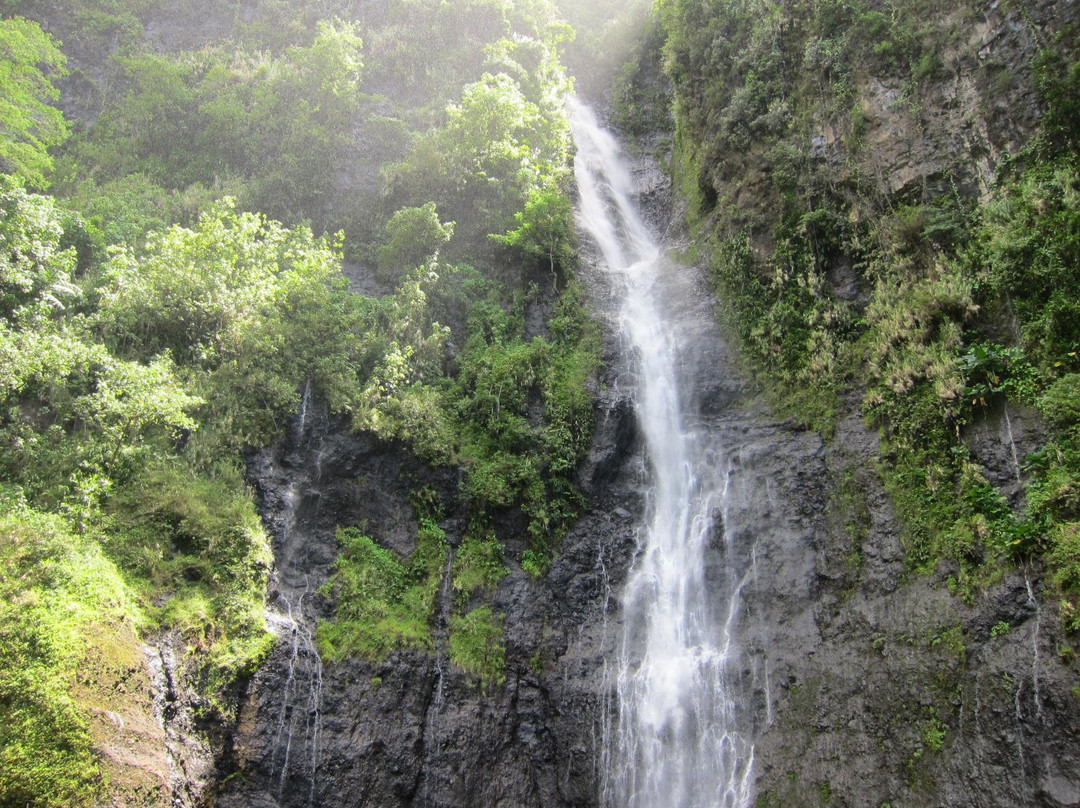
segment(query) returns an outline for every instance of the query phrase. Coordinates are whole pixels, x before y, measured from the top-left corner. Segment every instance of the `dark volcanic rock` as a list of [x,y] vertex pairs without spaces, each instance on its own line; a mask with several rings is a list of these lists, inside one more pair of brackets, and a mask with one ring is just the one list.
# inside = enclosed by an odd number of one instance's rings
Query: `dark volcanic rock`
[[[416,486],[432,486],[447,504],[455,502],[456,472],[430,470],[403,449],[349,433],[346,424],[327,417],[317,404],[307,402],[290,436],[250,460],[249,471],[274,540],[277,561],[269,610],[280,641],[271,658],[251,681],[224,774],[218,806],[490,806],[595,805],[598,726],[606,701],[603,665],[613,652],[605,618],[617,575],[633,550],[633,513],[641,510],[635,471],[627,483],[626,460],[633,452],[632,412],[624,399],[615,399],[600,420],[610,426],[612,446],[598,446],[585,474],[595,482],[597,507],[569,534],[546,580],[533,580],[514,562],[512,537],[501,537],[511,552],[511,573],[499,584],[492,606],[504,616],[508,674],[504,684],[484,688],[448,664],[445,607],[436,620],[437,653],[397,652],[381,664],[354,660],[333,664],[320,662],[312,640],[315,623],[330,607],[317,588],[328,579],[337,550],[334,532],[338,525],[359,525],[379,542],[404,554],[414,550],[416,527],[408,493]],[[452,547],[461,542],[463,521],[451,511],[442,524]]]

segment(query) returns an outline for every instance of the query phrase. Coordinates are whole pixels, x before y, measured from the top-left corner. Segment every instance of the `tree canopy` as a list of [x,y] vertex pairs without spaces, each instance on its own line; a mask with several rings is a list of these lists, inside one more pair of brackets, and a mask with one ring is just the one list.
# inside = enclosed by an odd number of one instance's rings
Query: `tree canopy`
[[[0,590],[4,603],[34,602],[33,609],[0,609],[0,805],[87,806],[111,800],[108,767],[122,765],[95,753],[92,710],[100,675],[76,693],[76,671],[90,663],[93,644],[73,635],[103,636],[131,653],[146,639],[166,633],[191,651],[180,664],[208,719],[232,716],[236,681],[257,668],[272,643],[264,616],[272,553],[243,472],[243,454],[281,437],[308,392],[346,424],[431,467],[456,466],[461,485],[442,492],[465,517],[468,547],[448,573],[438,503],[417,494],[418,551],[399,559],[342,524],[342,557],[326,590],[339,610],[319,634],[328,657],[383,654],[400,645],[432,649],[435,594],[447,573],[477,600],[451,625],[453,665],[492,684],[503,677],[504,656],[477,658],[476,645],[500,647],[501,619],[485,604],[509,562],[541,575],[581,506],[574,473],[587,448],[593,414],[586,383],[599,351],[574,278],[568,239],[570,138],[561,99],[569,85],[558,56],[567,33],[545,0],[365,4],[256,3],[245,16],[227,11],[200,35],[164,26],[152,48],[142,23],[177,10],[151,0],[75,0],[66,4],[25,3],[74,45],[64,103],[80,121],[70,139],[53,82],[66,70],[62,49],[35,21],[0,20],[0,169],[13,177],[0,183],[0,514]],[[497,510],[518,510],[528,549],[509,560],[497,533]],[[360,604],[357,584],[389,570],[392,588]],[[526,332],[536,313],[554,313],[546,337]],[[33,565],[43,560],[56,575],[39,583]],[[558,264],[560,288],[539,283]],[[71,754],[44,755],[52,737]],[[501,250],[487,235],[507,233]],[[114,637],[102,621],[126,627]]]
[[63,142],[69,134],[69,127],[62,113],[54,104],[59,98],[59,92],[52,82],[66,73],[66,58],[54,41],[37,22],[20,17],[0,19],[0,170],[38,187],[46,187],[53,160],[48,150]]

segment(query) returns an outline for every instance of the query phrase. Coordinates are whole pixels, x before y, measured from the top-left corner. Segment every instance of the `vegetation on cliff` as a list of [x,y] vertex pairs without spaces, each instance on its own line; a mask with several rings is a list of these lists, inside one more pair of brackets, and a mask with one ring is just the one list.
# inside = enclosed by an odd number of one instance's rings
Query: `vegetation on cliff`
[[[573,273],[565,57],[613,65],[637,30],[601,20],[613,3],[567,10],[602,35],[578,43],[545,0],[386,3],[202,3],[197,23],[161,0],[0,2],[0,545],[0,806],[78,806],[125,798],[103,753],[102,720],[118,698],[93,649],[104,645],[142,671],[142,641],[169,636],[209,718],[229,716],[234,684],[260,664],[272,642],[263,613],[273,555],[244,478],[243,453],[280,437],[308,390],[360,429],[435,466],[459,468],[463,536],[451,549],[430,491],[416,491],[417,550],[405,558],[380,545],[377,526],[341,526],[341,555],[323,592],[337,607],[317,635],[326,658],[380,658],[397,649],[432,650],[439,592],[452,592],[446,649],[451,663],[488,687],[504,680],[507,652],[490,596],[511,564],[541,576],[582,504],[574,479],[594,427],[589,385],[600,349]],[[1066,629],[1080,630],[1080,166],[1076,30],[1040,5],[956,8],[930,0],[660,0],[655,28],[615,83],[616,118],[635,136],[675,121],[673,170],[690,210],[694,257],[710,267],[730,329],[785,411],[827,432],[852,393],[883,436],[880,470],[905,528],[905,554],[913,570],[944,569],[958,593],[970,595],[1006,564],[1042,560],[1058,593]],[[970,427],[1006,407],[1033,407],[1048,426],[1043,448],[1023,460],[1023,497],[995,489],[971,449]],[[517,511],[528,538],[520,556],[506,557],[499,515]],[[982,42],[984,15],[1006,15],[1012,34]],[[926,732],[941,746],[938,717]]]
[[[320,15],[268,1],[242,20],[227,10],[207,9],[212,25],[193,35],[161,3],[72,0],[59,9],[33,2],[4,4],[0,43],[9,55],[0,78],[0,245],[0,553],[5,607],[0,628],[0,805],[87,805],[124,792],[103,763],[94,719],[106,677],[77,675],[89,662],[87,638],[112,631],[134,657],[140,640],[166,634],[177,639],[208,718],[231,713],[231,684],[257,667],[272,643],[263,612],[273,555],[243,477],[242,454],[280,436],[309,389],[354,425],[435,465],[459,466],[470,532],[450,573],[441,528],[425,514],[416,555],[402,560],[351,526],[341,526],[342,555],[327,591],[339,608],[318,634],[327,656],[379,656],[398,646],[431,649],[435,593],[448,573],[458,594],[448,642],[451,662],[487,683],[504,677],[500,619],[486,603],[508,561],[541,575],[580,502],[573,479],[593,430],[588,382],[597,360],[597,336],[584,311],[570,247],[569,129],[560,101],[568,86],[559,50],[572,34],[545,3],[417,3],[361,12],[344,2]],[[525,557],[505,561],[493,516],[519,508],[530,533]],[[61,107],[76,117],[75,135],[58,151],[70,128]],[[148,44],[147,25],[157,25],[158,47]],[[431,53],[430,40],[455,44]]]
[[[906,556],[913,568],[928,570],[946,561],[954,585],[964,594],[1012,562],[1044,559],[1064,598],[1062,609],[1068,628],[1077,629],[1079,518],[1072,493],[1080,482],[1076,443],[1080,422],[1070,404],[1080,369],[1080,281],[1075,198],[1078,186],[1076,30],[1042,8],[991,11],[913,0],[884,4],[837,0],[807,3],[693,2],[660,2],[664,65],[673,86],[677,126],[673,167],[691,210],[698,259],[710,265],[729,327],[786,412],[827,431],[847,391],[855,391],[883,439],[880,468],[904,524]],[[1024,461],[1025,498],[1011,502],[989,483],[968,445],[967,427],[1006,406],[1035,407],[1051,425],[1045,447]],[[987,42],[979,38],[981,15],[1004,13],[1019,33]]]

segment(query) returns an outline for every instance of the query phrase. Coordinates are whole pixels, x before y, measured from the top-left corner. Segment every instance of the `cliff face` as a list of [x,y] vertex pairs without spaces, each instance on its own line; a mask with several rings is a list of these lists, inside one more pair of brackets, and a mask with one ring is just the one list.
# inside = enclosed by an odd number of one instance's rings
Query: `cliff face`
[[[940,549],[961,534],[958,520],[932,539],[938,492],[967,504],[966,473],[1019,521],[1039,518],[1024,501],[1038,473],[1023,458],[1056,438],[1037,410],[1015,393],[965,405],[974,382],[956,366],[981,341],[1002,342],[1031,357],[1046,348],[1004,302],[972,283],[996,258],[973,244],[994,237],[983,205],[1007,196],[1011,173],[1049,159],[1044,124],[1048,61],[1073,58],[1074,3],[994,4],[947,9],[934,3],[777,4],[769,11],[753,3],[675,4],[661,6],[676,112],[675,171],[691,223],[689,245],[721,290],[723,316],[783,408],[833,395],[824,438],[798,460],[806,475],[791,502],[805,524],[798,571],[783,563],[796,551],[783,540],[774,550],[759,550],[755,589],[746,596],[745,637],[770,683],[756,691],[759,735],[755,756],[759,805],[1080,805],[1080,782],[1076,777],[1078,696],[1070,595],[1037,552],[995,555],[988,530],[962,549]],[[940,318],[926,337],[927,312],[908,293],[953,282],[973,309],[955,317],[955,337],[942,338],[953,314]],[[904,364],[931,345],[949,372]],[[951,373],[964,392],[955,404],[939,382]],[[945,209],[957,213],[951,236],[935,230]],[[916,401],[929,402],[934,416],[919,422]],[[1016,271],[1037,273],[1040,258]],[[951,451],[964,462],[940,460]],[[974,587],[967,572],[980,567]]]
[[772,702],[756,751],[759,798],[763,805],[1075,805],[1080,798],[1076,776],[1078,702],[1068,640],[1037,565],[1002,572],[1001,579],[967,604],[947,591],[945,572],[925,578],[906,573],[899,538],[901,530],[876,473],[877,441],[856,416],[841,421],[833,438],[811,458],[813,493],[802,501],[813,526],[803,589],[781,586],[754,594],[765,599],[761,631],[765,657],[772,660]]
[[[1027,804],[1069,805],[1076,711],[1070,672],[1057,660],[1058,623],[1021,572],[1012,573],[970,608],[948,594],[941,580],[906,575],[896,518],[873,467],[878,442],[856,415],[841,421],[830,441],[772,417],[712,323],[711,296],[689,270],[666,293],[696,411],[733,471],[722,527],[736,550],[729,558],[722,531],[713,538],[706,565],[746,564],[750,575],[738,621],[742,650],[739,721],[756,740],[755,769],[762,804]],[[407,494],[420,482],[452,501],[456,479],[427,470],[400,448],[357,438],[313,408],[286,439],[251,460],[250,472],[276,540],[277,570],[273,609],[296,620],[277,620],[283,637],[274,656],[251,682],[224,775],[219,805],[598,805],[604,734],[615,718],[611,664],[620,632],[619,595],[634,548],[648,486],[630,399],[619,388],[627,359],[609,344],[597,436],[581,480],[590,496],[590,512],[568,536],[549,575],[535,581],[512,562],[492,601],[506,621],[507,681],[484,689],[448,663],[445,620],[437,625],[435,654],[398,652],[382,663],[317,663],[304,639],[329,605],[314,591],[326,578],[337,549],[332,531],[339,524],[364,524],[380,543],[408,553],[416,530]],[[644,202],[658,212],[670,202],[654,171],[640,170]],[[511,520],[499,526],[511,561],[523,550]],[[591,277],[591,298],[601,316],[609,305],[604,279]],[[460,514],[448,513],[443,525],[453,546],[463,534]]]
[[864,216],[880,212],[881,206],[928,202],[946,191],[967,198],[987,196],[1003,160],[1029,142],[1046,110],[1036,63],[1044,50],[1068,54],[1077,11],[1074,2],[962,4],[958,7],[921,0],[891,4],[871,2],[779,3],[768,13],[756,3],[667,4],[662,9],[667,63],[677,101],[681,158],[691,154],[697,171],[693,193],[708,211],[715,207],[734,229],[749,225],[760,250],[771,248],[773,226],[790,208],[792,194],[805,204],[844,200]]
[[[723,521],[739,557],[729,558],[718,533],[706,558],[710,567],[746,562],[751,573],[737,622],[743,658],[738,719],[754,739],[758,802],[763,805],[1075,805],[1080,798],[1076,775],[1078,703],[1060,620],[1045,596],[1038,566],[1011,570],[968,605],[947,592],[945,575],[913,576],[905,565],[899,524],[875,468],[878,440],[855,413],[842,419],[829,440],[771,415],[711,320],[713,299],[690,270],[666,293],[702,425],[713,431],[732,469],[730,498]],[[590,806],[600,804],[604,733],[616,719],[611,665],[619,635],[619,593],[632,558],[648,485],[631,401],[618,384],[628,361],[609,337],[594,448],[580,475],[591,509],[566,538],[548,576],[535,580],[520,569],[520,526],[508,515],[498,526],[511,566],[492,601],[503,617],[507,649],[507,680],[484,687],[448,663],[445,584],[432,653],[396,652],[383,662],[319,662],[310,643],[316,619],[329,614],[329,603],[318,592],[338,551],[333,530],[341,524],[363,525],[379,543],[407,554],[417,532],[408,492],[425,484],[453,503],[457,478],[417,463],[404,448],[356,436],[312,404],[283,440],[250,460],[249,471],[275,542],[277,568],[271,603],[280,640],[274,655],[249,684],[224,764],[217,805]],[[658,215],[671,208],[668,191],[654,169],[639,167],[643,203]],[[1003,412],[976,426],[980,450],[989,458],[1006,446],[996,428]],[[591,300],[601,317],[610,304],[603,278],[589,276]],[[463,515],[449,512],[442,523],[453,547],[464,535]],[[1013,438],[1023,441],[1025,420],[1012,413]],[[1009,460],[1000,457],[997,479],[1006,482]]]
[[[589,509],[563,540],[549,572],[537,579],[521,568],[527,546],[521,514],[502,512],[493,522],[510,569],[490,598],[506,637],[506,681],[483,684],[449,662],[450,564],[467,531],[457,472],[430,468],[402,446],[355,434],[309,395],[286,436],[248,459],[248,474],[274,542],[275,568],[268,608],[278,644],[266,664],[236,693],[237,725],[203,727],[166,637],[138,670],[140,692],[150,683],[163,731],[150,727],[146,769],[177,804],[233,806],[595,806],[601,803],[605,737],[617,715],[611,666],[620,634],[619,596],[635,551],[650,484],[625,376],[631,358],[622,354],[605,279],[585,270],[591,305],[606,326],[605,365],[597,392],[597,428],[590,456],[578,471]],[[859,413],[861,389],[844,393],[826,436],[775,413],[716,323],[704,271],[689,269],[664,292],[698,426],[715,434],[719,456],[730,465],[730,496],[705,560],[709,570],[739,564],[747,576],[735,632],[740,646],[738,722],[753,741],[757,802],[763,806],[1080,805],[1080,705],[1072,642],[1040,560],[1008,565],[965,600],[949,592],[962,561],[947,557],[929,573],[914,572],[905,546],[907,526],[887,493],[881,443]],[[926,30],[870,36],[885,6],[836,4],[838,19],[811,38],[800,32],[806,9],[791,3],[792,18],[769,29],[778,85],[726,95],[720,75],[739,32],[709,30],[725,5],[703,8],[697,29],[714,37],[712,61],[699,61],[700,49],[675,50],[671,61],[683,110],[676,151],[680,197],[645,157],[635,166],[643,204],[683,247],[705,238],[683,234],[679,220],[687,197],[695,219],[718,231],[745,233],[755,256],[767,261],[787,236],[777,223],[832,204],[851,223],[952,194],[967,201],[987,198],[1003,156],[1029,141],[1043,111],[1032,67],[1037,51],[1075,20],[1075,3],[1042,1],[1019,9],[1000,4],[960,12],[931,7],[927,18],[950,37],[917,45]],[[325,585],[339,551],[335,529],[354,524],[402,555],[415,550],[418,528],[410,495],[426,486],[448,507],[440,523],[451,549],[435,608],[433,652],[395,650],[383,662],[321,660],[314,639],[317,622],[334,613]],[[1017,509],[1022,499],[1021,458],[1045,443],[1047,427],[1034,408],[999,401],[957,428],[981,476]],[[857,250],[822,231],[819,264],[827,293],[864,313],[874,285]],[[233,21],[178,13],[148,17],[146,36],[163,49],[195,45]],[[915,93],[889,47],[910,58],[930,52]],[[849,23],[867,37],[858,60],[839,42]]]
[[[622,504],[587,517],[570,537],[546,581],[534,581],[514,563],[493,597],[493,607],[503,615],[507,656],[506,681],[486,687],[449,664],[447,617],[452,596],[448,568],[440,590],[433,654],[399,650],[377,664],[356,659],[319,664],[305,639],[329,604],[314,590],[325,581],[338,549],[333,530],[341,524],[364,525],[377,542],[408,553],[417,531],[407,495],[421,481],[453,500],[457,476],[436,476],[401,449],[350,436],[344,426],[319,416],[302,434],[269,449],[254,460],[250,469],[267,517],[276,528],[278,568],[271,604],[279,612],[287,602],[296,621],[282,620],[282,638],[274,655],[249,684],[218,805],[401,805],[576,805],[595,801],[595,730],[604,693],[602,668],[608,641],[602,629],[609,588],[603,573],[604,562],[628,543],[633,493],[605,492],[605,501]],[[616,456],[627,451],[625,402],[609,412],[609,429],[625,435],[607,450]],[[459,546],[465,526],[452,512],[443,522],[451,548]],[[520,557],[524,542],[509,529],[505,536],[510,556]],[[299,607],[300,592],[309,594]]]
[[[860,173],[876,184],[876,194],[896,202],[925,200],[954,188],[962,197],[988,196],[1001,160],[1026,145],[1040,121],[1044,105],[1037,92],[1033,64],[1040,50],[1053,44],[1058,33],[1076,20],[1075,3],[1037,2],[1020,9],[1001,2],[949,10],[927,6],[924,19],[906,21],[921,35],[925,66],[912,87],[912,74],[861,60],[854,66],[854,123],[822,114],[812,126],[813,158],[824,161],[840,175],[852,156]],[[854,132],[846,127],[852,124],[860,130],[862,141],[848,137]]]
[[[249,469],[275,540],[277,568],[271,602],[282,637],[273,658],[250,682],[223,775],[218,805],[589,806],[600,804],[606,737],[618,715],[613,693],[620,620],[619,595],[633,557],[650,483],[625,380],[631,358],[620,353],[607,280],[586,272],[593,307],[609,324],[595,443],[580,478],[591,508],[565,539],[548,575],[535,580],[519,567],[524,545],[519,524],[509,513],[497,526],[511,571],[499,584],[491,604],[502,615],[507,651],[506,682],[483,686],[449,663],[447,646],[448,578],[443,583],[433,653],[395,652],[383,662],[317,663],[306,638],[329,605],[315,589],[327,579],[337,549],[333,528],[343,524],[363,525],[379,543],[406,554],[416,533],[408,493],[418,485],[430,486],[447,502],[454,502],[456,476],[436,473],[409,458],[407,451],[354,436],[313,408],[287,438],[252,459]],[[719,581],[727,564],[755,567],[741,634],[747,637],[739,719],[748,727],[763,727],[799,664],[798,654],[813,628],[808,606],[815,599],[814,550],[826,493],[821,439],[773,419],[740,372],[712,317],[712,298],[694,272],[684,272],[658,293],[669,311],[696,425],[716,435],[717,463],[728,463],[730,495],[705,561]],[[659,215],[670,207],[668,187],[656,168],[643,161],[638,167],[643,203]],[[460,514],[449,512],[441,523],[452,547],[458,547],[466,527]]]

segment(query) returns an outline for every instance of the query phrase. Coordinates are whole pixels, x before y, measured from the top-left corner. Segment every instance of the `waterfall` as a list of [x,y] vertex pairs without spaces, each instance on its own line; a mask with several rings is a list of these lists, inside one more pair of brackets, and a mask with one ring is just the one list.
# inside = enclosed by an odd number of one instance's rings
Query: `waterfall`
[[611,808],[742,808],[750,804],[753,746],[736,727],[735,683],[740,673],[734,632],[742,586],[750,573],[739,573],[735,564],[705,580],[709,545],[719,541],[724,558],[735,556],[733,532],[724,528],[723,515],[727,509],[731,466],[715,446],[701,417],[684,403],[689,399],[679,368],[680,335],[664,307],[665,294],[673,294],[668,279],[679,269],[671,265],[635,205],[631,175],[614,139],[598,125],[592,111],[573,98],[568,102],[577,150],[575,173],[579,193],[578,224],[599,248],[601,267],[618,307],[617,330],[633,361],[635,407],[649,462],[648,511],[639,533],[639,546],[622,595],[622,634],[613,685],[618,709],[605,733],[602,802]]

